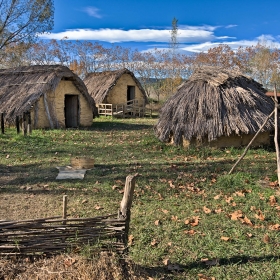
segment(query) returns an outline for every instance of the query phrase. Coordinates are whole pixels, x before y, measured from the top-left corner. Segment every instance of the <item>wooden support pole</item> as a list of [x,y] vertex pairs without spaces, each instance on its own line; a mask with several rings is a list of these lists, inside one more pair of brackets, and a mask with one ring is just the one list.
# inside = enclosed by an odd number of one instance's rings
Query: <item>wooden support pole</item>
[[4,134],[4,113],[1,113],[1,133]]
[[16,126],[17,134],[21,133],[20,132],[20,125],[19,116],[16,116]]
[[135,187],[135,180],[138,175],[139,174],[134,174],[136,175],[129,175],[126,177],[126,181],[125,185],[123,198],[121,202],[119,211],[118,216],[119,219],[125,219],[125,230],[123,235],[120,241],[124,243],[125,247],[127,246],[130,218],[130,210],[132,203],[133,195]]
[[24,137],[25,136],[27,135],[27,119],[26,112],[24,112],[23,114],[22,121],[23,119],[22,124],[23,127],[22,128]]
[[64,224],[66,224],[67,212],[67,195],[63,195],[63,211],[62,216],[63,220],[62,224],[66,225]]
[[27,133],[30,134],[32,133],[31,120],[31,113],[29,112],[25,113],[27,114]]
[[231,174],[240,161],[243,159],[247,152],[249,148],[258,135],[266,124],[269,119],[273,116],[274,112],[274,110],[273,110],[270,115],[266,118],[263,124],[259,129],[252,139],[251,140],[245,149],[242,155],[241,156],[233,166],[229,172],[228,174]]
[[274,132],[275,130],[274,140],[276,153],[277,163],[277,171],[278,181],[278,185],[280,185],[280,154],[278,140],[278,103],[277,94],[276,83],[274,86],[274,93],[275,111],[274,109],[275,113],[274,115],[275,121],[275,127]]

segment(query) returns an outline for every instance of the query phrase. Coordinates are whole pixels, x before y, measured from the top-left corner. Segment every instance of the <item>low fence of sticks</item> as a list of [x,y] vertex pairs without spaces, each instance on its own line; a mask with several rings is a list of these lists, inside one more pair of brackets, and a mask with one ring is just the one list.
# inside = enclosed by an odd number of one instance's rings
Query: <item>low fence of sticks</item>
[[86,245],[96,245],[103,250],[114,250],[119,253],[125,253],[127,250],[128,235],[130,219],[130,212],[135,184],[136,175],[127,175],[124,193],[118,213],[90,218],[71,218],[67,217],[67,196],[63,196],[63,212],[62,217],[54,217],[16,221],[0,221],[0,255],[22,255],[37,254],[56,253],[70,250],[77,251]]
[[[25,112],[21,115],[23,116],[16,116],[15,123],[16,129],[18,135],[20,132],[21,129],[23,134],[25,137],[28,133],[29,135],[32,133],[31,122],[31,116],[30,112]],[[0,113],[0,120],[1,134],[4,134],[5,132],[5,113],[1,112]]]

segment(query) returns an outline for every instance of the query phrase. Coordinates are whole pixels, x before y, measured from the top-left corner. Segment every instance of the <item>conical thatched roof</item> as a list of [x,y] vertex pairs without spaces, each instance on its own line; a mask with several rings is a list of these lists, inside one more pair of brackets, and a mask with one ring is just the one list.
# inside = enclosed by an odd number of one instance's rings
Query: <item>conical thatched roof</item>
[[0,70],[0,112],[5,113],[5,120],[8,122],[13,122],[17,116],[21,116],[24,112],[29,111],[31,107],[44,93],[48,93],[50,91],[54,91],[62,79],[72,81],[74,84],[89,103],[93,110],[96,117],[97,113],[97,110],[94,102],[88,93],[87,89],[82,80],[67,67],[59,65],[37,65],[33,66],[25,66],[16,68]]
[[[178,145],[182,144],[182,136],[186,141],[208,139],[208,142],[215,140],[219,137],[224,136],[247,134],[254,134],[264,122],[266,118],[274,109],[274,103],[271,98],[265,95],[265,91],[262,85],[238,72],[212,67],[204,67],[196,70],[189,80],[185,82],[178,88],[177,93],[170,97],[166,102],[161,109],[159,120],[155,127],[156,136],[162,141],[169,142],[173,136],[174,144]],[[274,123],[272,118],[265,127],[263,131],[272,130]]]
[[95,101],[98,104],[103,103],[103,101],[110,91],[116,84],[119,79],[123,74],[127,74],[131,76],[142,93],[144,97],[146,102],[148,102],[146,94],[138,79],[136,78],[132,72],[127,69],[124,68],[124,69],[112,71],[108,71],[91,73],[86,76],[84,80],[84,82],[88,89],[89,93]]

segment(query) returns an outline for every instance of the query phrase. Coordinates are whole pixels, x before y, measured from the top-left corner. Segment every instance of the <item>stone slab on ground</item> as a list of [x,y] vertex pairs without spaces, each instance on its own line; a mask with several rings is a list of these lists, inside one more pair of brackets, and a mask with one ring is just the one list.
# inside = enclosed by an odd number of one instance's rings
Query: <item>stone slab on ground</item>
[[69,179],[83,179],[87,170],[90,170],[88,169],[75,169],[70,166],[62,166],[60,167],[56,167],[59,171],[58,176],[57,174],[56,180]]

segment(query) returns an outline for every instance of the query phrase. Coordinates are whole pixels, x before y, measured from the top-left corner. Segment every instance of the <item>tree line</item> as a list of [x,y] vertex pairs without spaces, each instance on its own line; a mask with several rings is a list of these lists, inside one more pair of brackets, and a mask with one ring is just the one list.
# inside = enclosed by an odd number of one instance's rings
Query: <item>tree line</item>
[[83,79],[88,73],[121,69],[126,68],[130,70],[138,77],[149,97],[152,93],[158,98],[166,97],[173,93],[180,84],[190,76],[194,69],[203,65],[217,66],[229,69],[236,69],[260,82],[267,89],[271,89],[275,83],[279,85],[279,65],[280,51],[277,47],[261,42],[254,46],[248,47],[239,47],[236,51],[226,44],[222,44],[200,53],[187,54],[181,53],[177,39],[178,21],[175,17],[172,22],[171,38],[169,47],[165,49],[155,49],[143,52],[136,49],[126,48],[113,44],[107,47],[97,42],[87,41],[73,41],[66,38],[59,40],[38,40],[38,34],[50,31],[53,26],[53,19],[54,9],[52,0],[6,0],[0,2],[0,68],[8,68],[26,65],[38,65],[59,64],[67,66]]

